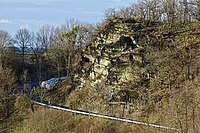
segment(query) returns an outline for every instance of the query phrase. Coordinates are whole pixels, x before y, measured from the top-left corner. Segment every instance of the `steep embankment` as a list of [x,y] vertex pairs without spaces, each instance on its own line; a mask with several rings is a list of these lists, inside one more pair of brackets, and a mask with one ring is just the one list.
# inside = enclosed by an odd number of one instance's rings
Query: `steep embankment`
[[91,86],[105,91],[106,98],[111,100],[112,96],[121,90],[126,90],[127,86],[126,85],[131,83],[137,85],[140,81],[140,75],[145,74],[145,70],[141,67],[142,65],[142,57],[141,53],[143,49],[142,47],[138,45],[136,40],[137,36],[142,28],[142,25],[133,20],[114,19],[115,20],[106,21],[102,31],[100,31],[95,40],[93,44],[88,45],[84,52],[83,52],[81,65],[82,63],[81,74],[77,78],[82,82],[80,87],[84,86],[86,80],[89,80]]
[[[185,97],[190,94],[194,96],[186,98],[187,99],[193,100],[192,104],[197,102],[194,97],[198,97],[198,90],[197,86],[199,79],[199,70],[200,54],[199,49],[200,44],[199,31],[200,27],[199,23],[193,23],[182,26],[180,25],[175,27],[164,23],[151,23],[136,19],[129,19],[113,18],[102,23],[101,27],[96,35],[94,40],[91,44],[87,45],[86,49],[81,52],[81,60],[79,64],[80,68],[74,76],[74,77],[65,82],[61,87],[55,90],[57,99],[59,98],[59,93],[65,100],[64,104],[74,109],[77,109],[114,116],[123,117],[134,119],[140,116],[140,120],[146,119],[151,123],[165,123],[165,125],[177,124],[185,121],[184,115],[185,105],[181,104],[185,102]],[[178,116],[179,118],[172,117],[172,114]],[[183,112],[177,115],[177,111]],[[70,86],[71,79],[74,81]],[[71,90],[71,88],[75,88],[75,90]]]
[[66,101],[67,101],[67,105],[73,108],[78,108],[86,110],[91,110],[112,115],[122,116],[127,115],[136,115],[139,109],[135,108],[134,104],[137,99],[141,99],[145,97],[142,92],[144,91],[144,87],[150,79],[149,73],[146,68],[147,64],[148,64],[145,59],[145,55],[144,55],[147,50],[146,46],[145,41],[156,41],[156,33],[158,33],[159,26],[158,28],[159,23],[150,23],[152,24],[144,23],[142,20],[117,18],[113,18],[105,21],[97,34],[93,43],[89,44],[86,48],[82,53],[82,59],[80,63],[80,69],[78,74],[74,77],[78,84],[75,91],[72,92]]
[[[79,74],[75,75],[75,79],[78,83],[76,89],[69,97],[69,105],[75,108],[81,108],[85,109],[90,108],[96,112],[103,112],[110,113],[110,104],[116,104],[113,106],[123,106],[127,103],[138,97],[137,87],[141,81],[141,74],[148,78],[147,74],[145,70],[142,65],[142,52],[144,51],[143,47],[137,44],[139,38],[143,38],[141,33],[144,26],[142,22],[131,19],[124,20],[124,19],[115,18],[104,22],[101,29],[95,38],[94,42],[88,45],[82,53],[82,59],[80,63],[80,69]],[[121,112],[124,107],[114,107],[117,112]],[[77,94],[81,96],[81,98],[78,98]],[[121,116],[125,113],[120,113]],[[115,114],[115,112],[111,114]]]

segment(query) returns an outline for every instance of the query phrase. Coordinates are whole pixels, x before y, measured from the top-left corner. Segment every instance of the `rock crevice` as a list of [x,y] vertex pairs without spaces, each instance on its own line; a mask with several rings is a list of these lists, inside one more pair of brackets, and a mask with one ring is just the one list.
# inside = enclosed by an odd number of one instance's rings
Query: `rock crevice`
[[[140,75],[145,71],[141,68],[142,64],[142,60],[141,51],[144,49],[137,44],[137,40],[138,30],[142,27],[140,23],[136,23],[136,20],[123,21],[119,18],[105,22],[103,30],[99,32],[93,44],[88,45],[82,55],[82,73],[79,75],[82,79],[89,80],[92,87],[100,88],[98,86],[105,86],[100,89],[104,89],[107,95],[110,91],[109,98],[112,98],[115,92],[117,94],[121,90],[126,89],[127,84],[139,84],[141,76]],[[81,87],[85,83],[81,81]]]

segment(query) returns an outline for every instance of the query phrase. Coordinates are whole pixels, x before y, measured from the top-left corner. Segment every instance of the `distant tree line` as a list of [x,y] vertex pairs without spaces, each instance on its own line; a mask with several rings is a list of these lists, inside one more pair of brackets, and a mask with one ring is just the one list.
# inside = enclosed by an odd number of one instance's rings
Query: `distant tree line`
[[107,9],[105,13],[105,17],[108,18],[112,17],[131,18],[138,17],[148,21],[155,22],[166,22],[171,24],[175,24],[179,23],[180,24],[184,24],[197,21],[200,21],[200,1],[198,0],[143,0],[136,3],[134,3],[127,7],[120,8],[119,10],[112,8]]

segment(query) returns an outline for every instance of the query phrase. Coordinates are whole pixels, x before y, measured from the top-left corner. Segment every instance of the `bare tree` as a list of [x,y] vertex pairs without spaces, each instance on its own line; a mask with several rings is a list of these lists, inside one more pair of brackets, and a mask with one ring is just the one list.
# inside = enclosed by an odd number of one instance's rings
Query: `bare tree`
[[20,29],[18,30],[16,35],[15,37],[15,41],[18,46],[22,51],[22,65],[24,71],[25,59],[25,54],[26,50],[31,44],[32,39],[31,39],[33,35],[28,29],[24,28],[25,29]]
[[50,47],[52,46],[52,42],[54,31],[54,27],[49,25],[43,25],[36,34],[37,41],[38,45],[43,49],[40,49],[45,51],[43,52],[47,52]]
[[85,27],[81,24],[76,21],[68,21],[67,25],[70,26],[69,30],[62,36],[66,43],[65,47],[68,52],[68,56],[67,54],[68,59],[67,60],[67,64],[68,76],[72,76],[74,72],[75,71],[78,64],[79,55],[79,51],[81,48],[82,47],[86,45],[88,36],[87,32],[88,32],[87,28]]
[[[54,31],[54,27],[49,25],[43,25],[36,34],[36,41],[35,45],[34,54],[36,59],[38,75],[38,77],[40,83],[43,78],[42,75],[45,75],[45,79],[48,78],[49,74],[48,67],[47,63],[48,64],[46,60],[47,56],[46,56],[49,51],[49,50],[52,46],[53,42]],[[41,71],[43,70],[42,66],[45,66],[46,67],[45,71]]]
[[109,19],[116,16],[116,9],[114,8],[110,8],[106,9],[104,14],[106,19]]
[[[18,30],[16,35],[15,37],[15,41],[18,46],[18,48],[19,46],[22,52],[22,75],[24,75],[24,73],[27,73],[25,69],[25,57],[26,49],[28,49],[30,47],[33,40],[34,34],[29,31],[30,30],[23,28],[25,29],[20,29]],[[23,88],[25,93],[25,85],[27,78],[26,76],[22,76],[22,82],[24,87]]]
[[4,50],[4,48],[12,45],[12,41],[11,37],[8,33],[7,31],[0,30],[0,71],[2,68],[2,64],[3,66],[2,61],[3,61],[2,57],[2,53]]
[[[52,59],[55,65],[55,67],[57,70],[57,74],[60,75],[60,70],[63,70],[62,66],[65,64],[65,68],[67,75],[67,76],[71,76],[73,72],[74,68],[72,64],[73,64],[78,61],[74,61],[77,59],[78,53],[76,53],[81,47],[87,43],[88,36],[86,28],[81,25],[77,20],[71,19],[69,20],[67,20],[65,24],[55,29],[55,33],[53,39],[53,44],[52,55],[54,55],[54,57]],[[61,58],[61,57],[64,59],[63,61]]]

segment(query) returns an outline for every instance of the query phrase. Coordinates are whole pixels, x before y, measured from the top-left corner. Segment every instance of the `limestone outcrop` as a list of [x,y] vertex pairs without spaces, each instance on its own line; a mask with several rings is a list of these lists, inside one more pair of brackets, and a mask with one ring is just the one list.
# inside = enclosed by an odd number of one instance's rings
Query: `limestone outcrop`
[[[125,92],[128,91],[132,91],[140,84],[141,80],[141,75],[145,75],[145,71],[142,67],[142,55],[143,48],[137,44],[138,34],[142,28],[142,24],[137,22],[133,19],[126,20],[117,18],[111,20],[107,20],[104,24],[103,30],[98,33],[95,40],[92,44],[88,45],[82,54],[81,71],[77,79],[80,81],[80,87],[84,86],[85,80],[89,80],[92,87],[94,87],[97,89],[101,89],[106,99],[110,100],[117,94],[121,91]],[[128,86],[131,84],[132,87]]]

